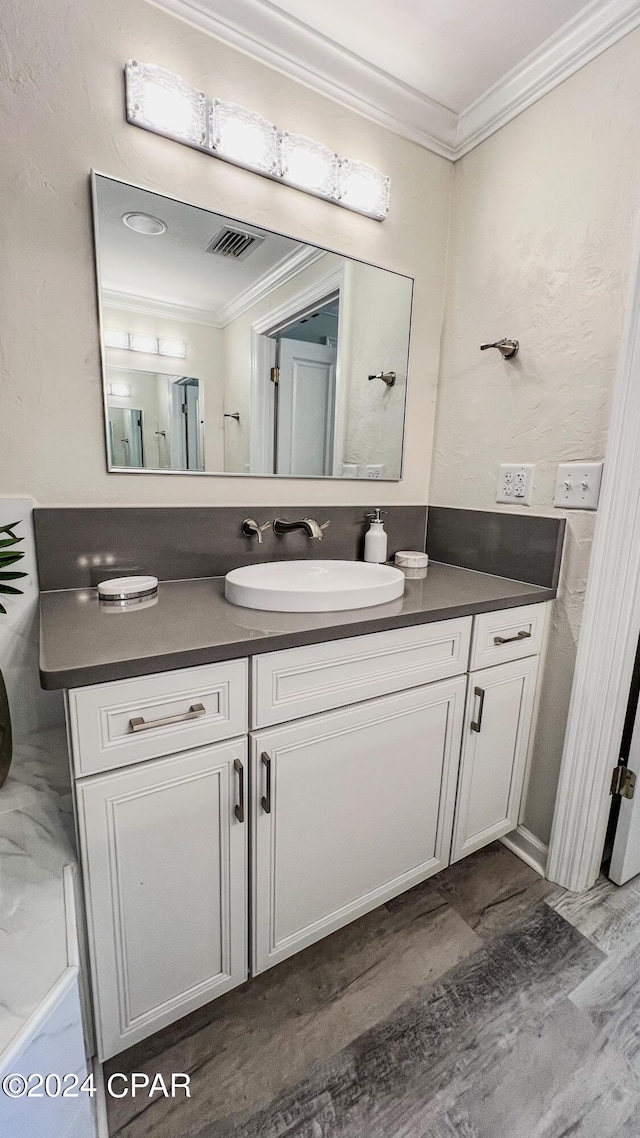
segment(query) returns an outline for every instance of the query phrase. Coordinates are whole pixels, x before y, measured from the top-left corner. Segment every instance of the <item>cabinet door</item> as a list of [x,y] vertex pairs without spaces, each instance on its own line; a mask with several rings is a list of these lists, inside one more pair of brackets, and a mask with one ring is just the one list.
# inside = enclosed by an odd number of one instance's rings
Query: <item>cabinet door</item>
[[244,981],[247,975],[246,920],[247,828],[238,805],[247,782],[246,739],[241,739],[89,778],[76,784],[99,1056],[102,1061]]
[[468,689],[463,738],[461,767],[451,861],[456,861],[515,828],[517,824],[531,730],[539,658],[535,656],[471,673],[468,679]]
[[253,813],[253,972],[260,973],[448,865],[466,682],[461,676],[252,735]]

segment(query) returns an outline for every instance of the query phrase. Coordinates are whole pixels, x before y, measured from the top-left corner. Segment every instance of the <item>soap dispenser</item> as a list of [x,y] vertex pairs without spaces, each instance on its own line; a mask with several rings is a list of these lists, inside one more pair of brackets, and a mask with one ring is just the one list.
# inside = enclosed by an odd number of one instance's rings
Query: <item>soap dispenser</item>
[[370,522],[370,526],[365,535],[364,562],[385,563],[387,555],[387,535],[384,528],[381,508],[376,508],[374,512],[366,515]]

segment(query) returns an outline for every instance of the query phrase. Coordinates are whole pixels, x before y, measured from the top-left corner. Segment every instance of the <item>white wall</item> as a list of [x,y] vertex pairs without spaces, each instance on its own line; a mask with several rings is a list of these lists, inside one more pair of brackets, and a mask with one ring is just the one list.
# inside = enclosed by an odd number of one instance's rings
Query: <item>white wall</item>
[[[0,424],[0,485],[5,493],[27,494],[46,504],[218,504],[274,500],[271,480],[107,474],[105,469],[88,173],[90,168],[291,235],[416,277],[416,313],[412,359],[415,381],[410,387],[410,426],[405,481],[382,488],[364,484],[285,480],[277,486],[282,502],[364,503],[425,501],[427,495],[445,269],[448,208],[453,169],[449,162],[421,149],[140,0],[88,0],[71,8],[66,0],[4,0],[2,41],[12,48],[0,57],[4,112],[0,126],[0,245],[3,255],[0,303],[3,313],[3,412]],[[285,128],[310,134],[343,153],[372,163],[392,176],[392,204],[389,218],[382,225],[126,124],[123,115],[123,65],[129,57],[163,65],[211,93],[256,108]],[[70,447],[67,410],[72,401],[77,428]]]
[[[557,515],[552,505],[557,462],[603,457],[624,312],[634,225],[640,198],[640,33],[635,31],[455,164],[448,287],[430,498],[433,504],[495,509],[495,482],[500,461],[536,463],[532,511]],[[532,772],[524,813],[524,824],[543,840],[548,840],[564,734],[595,516],[567,511],[568,525],[560,598],[556,606]],[[479,343],[503,336],[520,339],[520,355],[511,363],[502,361],[497,352],[479,353]]]
[[[345,276],[345,311],[341,313],[340,334],[345,336],[347,343],[339,358],[346,363],[343,462],[383,464],[385,477],[398,478],[401,470],[403,424],[407,386],[407,345],[409,338],[411,314],[411,284],[399,278],[380,274],[364,263],[349,263]],[[396,371],[396,384],[390,388],[380,380],[368,381],[369,374]]]

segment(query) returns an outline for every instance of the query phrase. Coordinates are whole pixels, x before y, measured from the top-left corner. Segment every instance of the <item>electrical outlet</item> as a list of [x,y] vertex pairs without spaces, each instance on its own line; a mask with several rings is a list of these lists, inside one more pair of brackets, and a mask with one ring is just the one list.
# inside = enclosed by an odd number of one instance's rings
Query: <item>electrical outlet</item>
[[499,469],[499,473],[496,494],[496,502],[517,505],[530,505],[533,483],[534,464],[502,464]]
[[385,468],[383,464],[368,464],[364,467],[365,477],[369,479],[379,479],[384,477]]
[[558,465],[554,502],[554,506],[561,508],[591,510],[597,510],[603,467],[602,461],[594,463],[567,463]]

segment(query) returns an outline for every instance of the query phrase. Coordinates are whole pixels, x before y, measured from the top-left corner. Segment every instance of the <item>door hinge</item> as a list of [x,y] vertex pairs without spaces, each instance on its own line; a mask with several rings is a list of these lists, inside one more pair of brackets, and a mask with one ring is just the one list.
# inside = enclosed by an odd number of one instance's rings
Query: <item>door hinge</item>
[[280,374],[280,369],[277,365],[271,368],[270,374],[271,382],[275,384],[275,385],[279,384]]
[[635,773],[628,767],[622,764],[618,764],[614,769],[612,778],[610,795],[620,795],[628,799],[632,799],[635,793],[636,779]]

